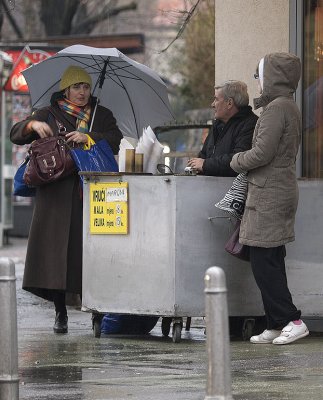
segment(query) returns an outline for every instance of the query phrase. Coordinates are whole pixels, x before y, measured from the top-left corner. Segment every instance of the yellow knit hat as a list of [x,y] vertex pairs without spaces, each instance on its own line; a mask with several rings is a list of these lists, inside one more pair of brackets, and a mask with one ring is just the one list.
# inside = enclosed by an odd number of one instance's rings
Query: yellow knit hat
[[61,91],[74,84],[83,82],[88,83],[91,87],[92,85],[92,81],[90,76],[83,68],[76,66],[69,66],[64,72],[61,79],[60,84],[60,89]]

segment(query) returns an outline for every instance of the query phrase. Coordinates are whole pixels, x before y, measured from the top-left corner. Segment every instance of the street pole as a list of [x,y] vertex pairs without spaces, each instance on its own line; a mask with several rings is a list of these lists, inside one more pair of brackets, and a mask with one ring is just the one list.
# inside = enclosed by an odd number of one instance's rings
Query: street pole
[[222,269],[214,266],[209,268],[206,272],[205,276],[206,320],[206,339],[208,359],[208,366],[207,387],[205,400],[233,400],[231,389],[231,369],[229,333],[227,302],[227,292],[225,275]]
[[0,400],[15,400],[19,399],[18,359],[17,323],[16,283],[15,270],[15,264],[10,258],[0,258],[0,319],[1,323],[0,336]]

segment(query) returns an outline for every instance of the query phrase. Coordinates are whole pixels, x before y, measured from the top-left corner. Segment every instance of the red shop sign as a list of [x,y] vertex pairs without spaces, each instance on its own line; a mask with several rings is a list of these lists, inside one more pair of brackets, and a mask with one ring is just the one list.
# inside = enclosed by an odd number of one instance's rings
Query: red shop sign
[[13,67],[10,75],[7,81],[4,86],[4,91],[13,91],[23,93],[29,92],[28,87],[24,77],[21,73],[22,71],[32,65],[42,61],[56,53],[52,51],[35,50],[31,50],[27,45],[23,50],[6,50],[6,53],[12,57]]

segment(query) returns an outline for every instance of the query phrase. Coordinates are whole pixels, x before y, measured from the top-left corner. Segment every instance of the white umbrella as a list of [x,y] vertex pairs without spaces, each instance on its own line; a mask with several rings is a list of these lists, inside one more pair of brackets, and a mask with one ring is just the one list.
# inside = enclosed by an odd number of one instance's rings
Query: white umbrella
[[167,92],[167,87],[157,73],[148,67],[131,59],[115,48],[97,48],[80,45],[73,45],[60,51],[55,55],[41,62],[30,67],[22,72],[28,84],[33,108],[37,109],[49,105],[52,93],[59,91],[59,85],[62,74],[68,66],[73,65],[84,68],[92,78],[93,89],[92,95],[98,97],[99,103],[112,111],[124,136],[139,138],[146,127],[160,125],[173,119],[174,117],[170,108]]

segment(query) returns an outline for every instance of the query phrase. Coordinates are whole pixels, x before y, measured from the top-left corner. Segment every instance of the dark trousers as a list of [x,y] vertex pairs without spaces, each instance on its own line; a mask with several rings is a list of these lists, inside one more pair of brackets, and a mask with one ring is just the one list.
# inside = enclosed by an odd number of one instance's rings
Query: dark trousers
[[65,293],[64,291],[56,290],[52,290],[52,295],[56,313],[60,312],[61,314],[66,315],[67,315],[66,302],[65,297]]
[[291,321],[298,320],[301,315],[301,311],[297,309],[293,303],[291,294],[288,288],[284,259],[286,254],[285,246],[270,248],[250,247],[250,258],[252,270],[257,284],[261,292],[265,312],[267,321],[267,329],[281,329]]

